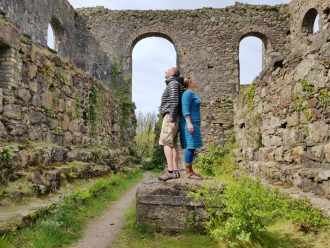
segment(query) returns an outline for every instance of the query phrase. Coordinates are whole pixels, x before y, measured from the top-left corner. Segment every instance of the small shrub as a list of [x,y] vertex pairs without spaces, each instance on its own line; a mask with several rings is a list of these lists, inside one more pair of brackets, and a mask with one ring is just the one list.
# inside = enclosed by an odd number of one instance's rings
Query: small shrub
[[320,93],[319,97],[320,99],[320,103],[321,101],[322,106],[326,108],[329,107],[330,103],[330,97],[328,89],[323,89],[318,93]]
[[283,211],[285,217],[292,221],[292,223],[298,226],[300,230],[306,232],[317,231],[320,227],[330,223],[328,218],[318,209],[312,206],[312,205],[308,199],[295,199],[288,197],[283,197],[282,202],[283,207],[285,211]]
[[303,91],[307,93],[309,97],[310,96],[313,95],[315,92],[315,86],[311,84],[308,83],[307,80],[303,79],[299,81],[302,87]]

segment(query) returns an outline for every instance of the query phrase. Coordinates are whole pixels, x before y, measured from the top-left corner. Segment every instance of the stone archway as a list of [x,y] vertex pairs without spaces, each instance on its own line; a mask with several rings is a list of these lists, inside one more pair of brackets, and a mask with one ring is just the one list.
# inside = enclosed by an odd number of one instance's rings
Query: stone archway
[[262,31],[257,31],[257,29],[256,28],[254,32],[252,28],[248,29],[250,30],[243,30],[237,34],[235,38],[236,42],[236,55],[237,73],[238,77],[237,78],[237,94],[239,90],[240,80],[240,67],[239,54],[240,44],[243,39],[249,37],[253,37],[257,38],[261,40],[263,44],[262,55],[262,69],[264,69],[270,61],[271,59],[271,54],[274,50],[271,42],[272,38],[266,35],[266,32]]
[[[302,21],[301,32],[302,34],[306,34],[306,35],[315,33],[314,32],[314,24],[317,17],[318,16],[320,16],[317,9],[313,8],[312,8],[308,10],[304,16]],[[321,26],[320,24],[319,26]]]
[[[131,76],[132,74],[132,53],[134,48],[137,43],[143,39],[153,37],[158,37],[163,38],[167,40],[172,43],[175,49],[176,53],[176,61],[177,65],[176,65],[179,70],[181,66],[180,62],[182,58],[182,49],[181,44],[175,33],[170,30],[160,26],[153,26],[149,27],[146,27],[142,28],[131,34],[126,44],[126,50],[125,48],[126,53],[124,66],[123,68],[126,74]],[[131,89],[132,91],[132,85],[130,85]]]

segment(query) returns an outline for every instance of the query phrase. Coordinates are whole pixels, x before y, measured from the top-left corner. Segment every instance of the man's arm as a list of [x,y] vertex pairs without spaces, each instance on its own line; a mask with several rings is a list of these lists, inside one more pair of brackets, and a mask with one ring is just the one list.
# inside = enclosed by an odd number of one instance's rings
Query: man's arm
[[178,82],[174,81],[171,81],[168,86],[169,88],[170,103],[170,107],[169,114],[171,122],[176,122],[177,116],[178,116],[179,104],[179,99],[180,95]]

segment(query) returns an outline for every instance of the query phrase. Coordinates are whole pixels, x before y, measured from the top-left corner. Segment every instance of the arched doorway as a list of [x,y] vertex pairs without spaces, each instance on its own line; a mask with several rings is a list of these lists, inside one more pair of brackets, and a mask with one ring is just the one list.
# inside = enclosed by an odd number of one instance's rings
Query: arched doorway
[[246,36],[241,39],[239,46],[239,71],[240,85],[251,84],[255,78],[259,75],[265,65],[265,60],[264,56],[265,50],[265,45],[262,39],[258,38],[254,36]]
[[305,15],[303,19],[302,28],[302,33],[306,34],[307,35],[312,34],[319,31],[320,29],[320,17],[317,10],[315,8],[311,8],[313,9],[308,10]]
[[164,75],[166,70],[170,67],[175,67],[177,64],[177,59],[176,50],[172,42],[167,39],[159,37],[148,37],[141,39],[135,43],[132,52],[132,99],[135,103],[137,112],[141,111],[142,113],[157,112],[161,97],[166,85]]

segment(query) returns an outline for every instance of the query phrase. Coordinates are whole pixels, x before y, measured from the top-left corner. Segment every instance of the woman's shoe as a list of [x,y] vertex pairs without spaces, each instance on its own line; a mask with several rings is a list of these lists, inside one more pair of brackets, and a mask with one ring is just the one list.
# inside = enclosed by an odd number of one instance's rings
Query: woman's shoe
[[202,180],[202,177],[200,177],[196,175],[193,173],[186,173],[185,177],[188,179],[198,180]]

